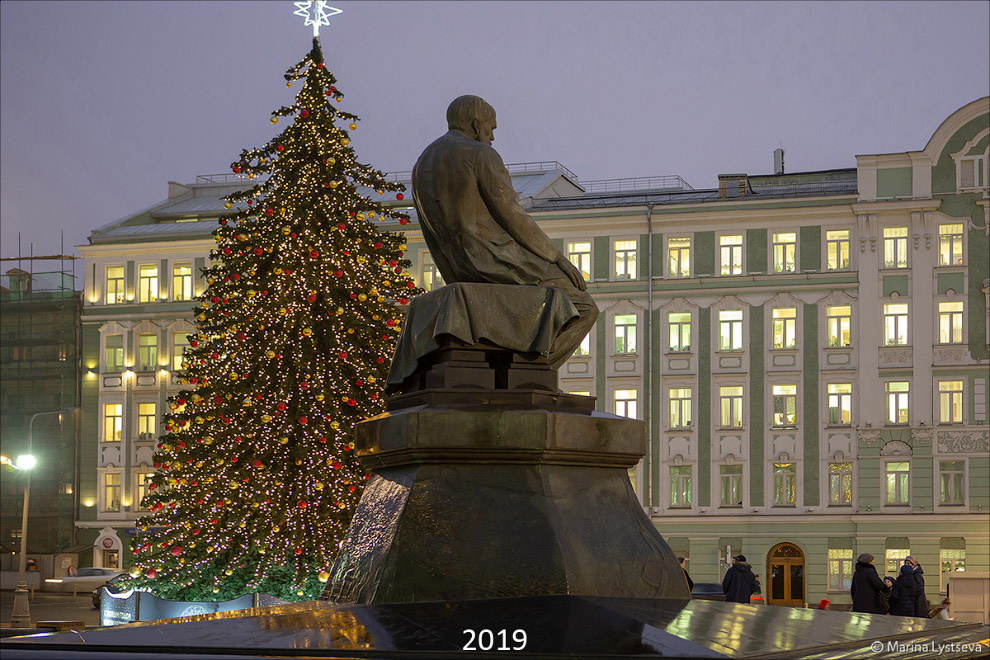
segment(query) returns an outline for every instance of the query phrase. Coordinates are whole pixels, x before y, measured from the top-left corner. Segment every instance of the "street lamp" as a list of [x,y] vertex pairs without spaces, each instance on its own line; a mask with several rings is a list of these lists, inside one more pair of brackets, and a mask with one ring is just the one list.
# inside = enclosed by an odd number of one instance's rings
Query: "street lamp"
[[25,479],[21,533],[18,581],[14,596],[11,621],[11,628],[25,628],[30,627],[31,623],[26,576],[26,558],[28,519],[28,512],[30,489],[30,471],[37,462],[32,454],[33,442],[33,424],[36,418],[43,415],[62,414],[77,411],[79,407],[70,407],[57,411],[35,413],[30,419],[28,433],[28,449],[27,454],[18,456],[16,463],[11,463],[15,468],[26,471]]

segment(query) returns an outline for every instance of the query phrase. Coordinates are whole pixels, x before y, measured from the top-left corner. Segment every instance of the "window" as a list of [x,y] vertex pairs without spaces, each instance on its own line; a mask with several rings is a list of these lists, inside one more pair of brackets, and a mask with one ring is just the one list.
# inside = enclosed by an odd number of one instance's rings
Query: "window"
[[669,339],[668,345],[670,352],[690,352],[691,348],[691,312],[669,312],[667,316],[668,320]]
[[796,478],[796,463],[773,463],[774,479],[774,506],[795,506]]
[[827,346],[832,348],[839,347],[846,347],[851,345],[851,306],[847,305],[830,305],[826,307],[826,318]]
[[581,357],[585,357],[590,355],[591,338],[590,333],[583,338],[581,342],[575,350],[572,356]]
[[773,412],[773,427],[792,427],[796,425],[797,385],[772,385]]
[[940,504],[947,505],[960,505],[964,503],[964,483],[965,461],[939,461],[939,482],[940,486],[939,499]]
[[886,268],[907,268],[908,252],[908,227],[885,227],[883,230],[883,237],[884,259],[883,266]]
[[173,333],[173,360],[172,369],[175,371],[181,371],[183,368],[182,364],[184,360],[183,355],[185,349],[189,346],[189,342],[187,334],[183,332],[179,333]]
[[159,270],[158,266],[152,265],[142,265],[139,267],[138,290],[138,298],[139,302],[152,302],[156,300],[159,292]]
[[617,315],[614,318],[614,328],[615,338],[614,349],[615,354],[632,354],[637,352],[636,332],[637,318],[635,314]]
[[638,392],[634,389],[624,389],[622,390],[616,390],[614,394],[615,410],[616,415],[632,418],[636,418],[637,414],[637,404]]
[[149,487],[155,472],[141,472],[136,474],[135,485],[135,500],[136,508],[147,511],[148,507],[143,505],[144,498],[150,493]]
[[635,277],[637,256],[637,240],[618,240],[613,243],[614,259],[614,273],[616,279],[632,279]]
[[772,310],[772,340],[773,349],[793,349],[796,345],[796,308],[781,308]]
[[690,428],[692,419],[692,394],[690,388],[668,388],[669,402],[670,428]]
[[853,467],[851,462],[837,462],[828,464],[829,496],[829,505],[852,505],[852,475]]
[[137,432],[139,441],[153,441],[156,436],[157,408],[157,404],[152,402],[146,402],[137,404],[137,415],[138,425]]
[[103,510],[106,512],[119,512],[121,503],[121,474],[117,472],[105,472],[103,475]]
[[190,264],[186,263],[174,264],[172,268],[172,299],[176,301],[191,301],[193,296],[192,281],[192,269]]
[[742,261],[743,239],[742,235],[722,235],[720,238],[720,274],[725,275],[736,275],[742,273]]
[[[892,505],[907,505],[909,502],[909,475],[910,463],[906,461],[890,461],[885,463],[885,504]],[[891,574],[896,575],[896,572]]]
[[566,243],[567,259],[579,270],[586,281],[591,281],[592,245],[590,241],[577,241]]
[[899,575],[900,568],[903,564],[905,558],[912,553],[909,548],[893,549],[887,548],[885,554],[886,574],[894,577]]
[[963,246],[964,226],[961,224],[940,224],[938,228],[939,238],[939,266],[958,265],[963,265]]
[[773,264],[774,272],[778,273],[787,272],[795,272],[796,268],[796,232],[774,232],[772,236]]
[[958,424],[963,422],[963,381],[938,381],[939,408],[939,424]]
[[123,303],[125,299],[124,274],[124,266],[113,266],[106,269],[106,304],[116,304]]
[[965,572],[966,549],[940,549],[940,593],[947,593],[948,579],[950,574],[954,572]]
[[851,426],[852,388],[851,383],[831,383],[827,385],[828,407],[828,425],[833,426]]
[[847,270],[850,265],[850,234],[849,230],[826,230],[826,251],[827,269],[831,271],[838,270]]
[[958,170],[958,187],[963,189],[968,188],[978,188],[986,185],[987,175],[985,169],[986,158],[982,156],[970,156],[956,159]]
[[742,479],[743,465],[720,465],[720,507],[733,507],[742,506],[743,501],[742,492]]
[[909,403],[910,383],[906,381],[889,381],[885,383],[886,401],[886,420],[887,424],[908,424],[909,420]]
[[946,344],[963,343],[963,319],[964,303],[961,301],[954,301],[950,302],[938,302],[939,328],[939,343]]
[[138,349],[138,367],[140,371],[154,371],[157,365],[157,334],[140,334],[138,337],[139,344]]
[[109,403],[103,405],[104,420],[102,442],[120,442],[121,436],[123,426],[122,421],[123,404],[119,403]]
[[671,483],[670,500],[670,507],[690,507],[692,504],[692,466],[670,466],[670,479]]
[[124,360],[123,335],[119,334],[107,335],[105,339],[105,372],[119,372],[123,370]]
[[719,312],[719,351],[741,351],[743,343],[743,312],[740,310],[725,310]]
[[719,388],[720,396],[720,426],[723,428],[742,428],[743,395],[743,386],[723,386]]
[[677,237],[668,239],[668,277],[690,277],[690,249],[691,241],[690,237]]
[[445,285],[439,270],[430,253],[425,251],[422,253],[423,287],[426,291],[430,291],[438,289]]
[[884,304],[883,310],[884,318],[884,346],[901,345],[908,345],[908,314],[909,306],[905,303],[896,303],[894,304]]
[[844,592],[848,592],[851,586],[851,582],[853,574],[853,549],[836,549],[830,548],[828,551],[828,559],[829,591]]

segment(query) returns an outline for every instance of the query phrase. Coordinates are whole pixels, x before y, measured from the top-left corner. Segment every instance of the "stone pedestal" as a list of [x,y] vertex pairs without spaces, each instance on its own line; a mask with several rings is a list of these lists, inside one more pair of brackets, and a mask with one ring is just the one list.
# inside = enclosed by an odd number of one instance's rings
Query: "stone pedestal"
[[[646,452],[645,423],[592,410],[595,399],[536,390],[463,388],[454,390],[423,390],[391,399],[388,413],[357,425],[355,450],[372,475],[332,571],[323,597],[334,601],[368,604],[553,595],[561,594],[637,598],[690,598],[686,582],[676,558],[640,507],[627,474]],[[532,380],[532,368],[520,371],[521,380]]]

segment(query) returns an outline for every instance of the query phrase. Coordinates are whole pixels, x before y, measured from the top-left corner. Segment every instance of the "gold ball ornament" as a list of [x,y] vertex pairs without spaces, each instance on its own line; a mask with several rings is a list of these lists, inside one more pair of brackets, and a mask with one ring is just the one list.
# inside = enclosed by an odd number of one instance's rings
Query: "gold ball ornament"
[[351,130],[356,130],[357,126],[356,123],[353,122],[349,124],[348,127]]
[[349,140],[345,138],[341,138],[339,141],[340,145],[345,147],[349,145]]
[[273,124],[273,125],[278,123],[278,118],[274,116],[270,118],[270,123]]
[[326,571],[323,571],[318,574],[318,578],[321,583],[326,583],[331,575]]
[[224,208],[226,209],[230,209],[232,206],[233,205],[229,202],[227,202],[224,204]]

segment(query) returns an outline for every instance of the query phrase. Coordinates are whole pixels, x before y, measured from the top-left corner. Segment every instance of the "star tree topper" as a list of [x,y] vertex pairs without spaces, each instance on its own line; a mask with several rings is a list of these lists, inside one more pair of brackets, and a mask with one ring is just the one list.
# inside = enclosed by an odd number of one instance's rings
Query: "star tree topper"
[[[302,0],[294,3],[297,8],[294,14],[305,18],[304,25],[313,25],[314,38],[319,36],[319,26],[324,25],[329,26],[330,22],[328,17],[342,13],[342,10],[328,6],[326,0]],[[312,16],[310,13],[311,8],[314,9]]]

